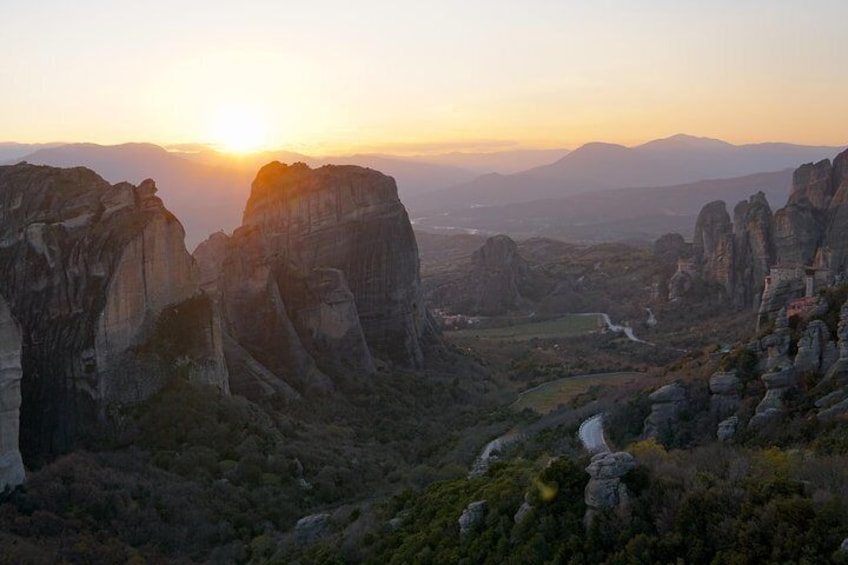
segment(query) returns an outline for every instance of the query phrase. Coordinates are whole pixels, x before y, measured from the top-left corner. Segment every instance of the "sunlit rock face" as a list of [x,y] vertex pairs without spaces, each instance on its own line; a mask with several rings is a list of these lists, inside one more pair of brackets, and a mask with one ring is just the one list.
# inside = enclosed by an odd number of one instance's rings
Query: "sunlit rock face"
[[314,170],[300,163],[289,166],[273,161],[258,172],[244,213],[243,224],[226,243],[220,235],[200,245],[195,254],[203,269],[219,269],[218,279],[206,283],[218,293],[231,336],[264,367],[303,390],[314,388],[330,390],[326,375],[368,376],[375,371],[375,357],[406,367],[420,367],[428,347],[439,343],[432,322],[422,303],[417,246],[407,213],[398,198],[395,180],[378,172],[354,166],[326,166]]
[[381,355],[401,364],[417,366],[423,361],[422,341],[428,339],[431,329],[422,304],[417,245],[408,216],[398,197],[394,179],[373,170],[352,166],[326,166],[313,170],[301,163],[288,166],[275,162],[262,168],[257,175],[244,213],[243,226],[259,228],[266,242],[268,250],[293,267],[307,273],[317,268],[333,268],[342,271],[354,296],[362,330],[370,347]]
[[[143,400],[158,391],[179,357],[181,369],[189,378],[207,382],[227,391],[227,376],[223,358],[220,327],[208,302],[197,301],[182,310],[178,307],[198,293],[194,262],[185,249],[183,227],[155,195],[155,184],[148,180],[137,187],[125,182],[112,186],[90,170],[82,168],[66,169],[21,164],[0,168],[0,293],[22,330],[21,443],[25,455],[48,456],[70,447],[78,437],[96,432],[103,425],[107,406]],[[171,325],[200,330],[176,345],[171,343],[168,356],[154,350],[151,345],[169,335],[171,328],[159,319],[167,309]]]

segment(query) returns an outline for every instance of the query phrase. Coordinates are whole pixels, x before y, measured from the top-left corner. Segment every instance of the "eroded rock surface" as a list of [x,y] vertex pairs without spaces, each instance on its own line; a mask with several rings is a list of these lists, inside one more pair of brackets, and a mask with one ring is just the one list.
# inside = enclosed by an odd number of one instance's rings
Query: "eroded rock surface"
[[[180,310],[198,291],[194,262],[183,245],[184,229],[157,196],[154,181],[146,180],[137,187],[125,182],[112,186],[87,168],[59,169],[25,164],[0,168],[0,293],[20,326],[23,345],[22,366],[21,446],[27,447],[23,455],[46,456],[69,448],[78,437],[96,432],[104,420],[106,405],[141,401],[160,389],[167,375],[179,369],[189,378],[227,389],[227,376],[214,314],[202,300]],[[150,346],[171,331],[171,324],[192,329],[193,336],[162,350]],[[167,309],[170,313],[167,325],[160,317]]]
[[[411,225],[392,178],[372,170],[351,166],[326,166],[314,170],[301,163],[288,166],[274,161],[258,171],[244,214],[243,225],[230,237],[219,233],[200,245],[195,252],[204,284],[218,296],[229,333],[239,353],[238,374],[234,374],[234,389],[250,396],[292,385],[300,391],[331,391],[338,376],[361,378],[375,373],[376,358],[408,367],[420,367],[427,351],[439,347],[440,342],[430,316],[422,302],[417,247]],[[280,384],[271,383],[268,375],[275,375]]]
[[609,509],[615,509],[624,512],[629,501],[629,494],[626,486],[620,479],[637,466],[632,454],[625,452],[611,453],[607,452],[594,455],[586,471],[590,475],[590,479],[585,489],[585,501],[587,508],[584,518],[584,523],[588,526],[599,512]]
[[460,531],[460,535],[465,536],[472,532],[484,520],[487,509],[487,500],[481,500],[470,503],[463,511],[458,520]]
[[649,437],[657,437],[666,432],[677,423],[680,412],[688,408],[687,393],[685,387],[677,382],[662,387],[648,396],[651,403],[651,412],[644,422],[644,434]]
[[717,373],[710,377],[709,382],[709,388],[711,393],[710,402],[710,407],[712,414],[719,418],[725,418],[736,412],[739,407],[740,401],[740,393],[741,383],[735,371],[728,372]]
[[19,429],[21,396],[20,383],[22,375],[21,358],[21,333],[19,325],[12,315],[6,302],[0,297],[0,493],[8,486],[13,487],[23,483],[25,479],[25,472],[22,458],[19,448]]

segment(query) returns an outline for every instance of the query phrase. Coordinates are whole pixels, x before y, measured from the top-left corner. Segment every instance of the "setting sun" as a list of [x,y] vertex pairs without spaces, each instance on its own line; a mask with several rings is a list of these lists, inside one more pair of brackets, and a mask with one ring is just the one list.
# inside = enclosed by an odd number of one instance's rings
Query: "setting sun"
[[214,143],[222,150],[229,153],[249,153],[257,151],[266,143],[267,135],[265,124],[257,111],[252,108],[234,106],[223,109],[218,113],[212,135]]

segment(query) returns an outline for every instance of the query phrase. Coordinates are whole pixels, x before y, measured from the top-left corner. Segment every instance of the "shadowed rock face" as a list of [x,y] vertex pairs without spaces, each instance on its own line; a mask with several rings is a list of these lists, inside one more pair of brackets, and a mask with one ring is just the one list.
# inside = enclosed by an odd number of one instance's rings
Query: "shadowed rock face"
[[372,170],[351,166],[327,166],[313,170],[301,163],[290,166],[275,162],[262,168],[257,175],[244,214],[243,227],[258,229],[276,264],[308,273],[317,268],[333,268],[342,272],[354,297],[362,330],[370,347],[391,360],[406,365],[419,366],[423,360],[422,341],[428,338],[431,331],[421,299],[417,245],[406,211],[398,198],[396,184],[392,178]]
[[714,201],[704,206],[696,221],[693,246],[696,261],[702,266],[702,274],[706,282],[720,284],[728,295],[732,295],[733,241],[733,227],[725,205],[724,201]]
[[21,402],[20,381],[22,376],[21,361],[21,337],[20,328],[12,316],[7,304],[0,297],[0,492],[7,486],[15,486],[24,482],[25,477],[23,463],[19,449],[19,410]]
[[523,300],[519,287],[530,272],[526,261],[521,256],[514,241],[506,235],[498,235],[488,239],[484,245],[473,253],[472,258],[471,291],[472,311],[484,314],[494,314],[512,310],[521,305]]
[[417,244],[406,212],[398,197],[394,180],[378,172],[354,166],[326,166],[314,170],[300,163],[289,166],[274,161],[258,172],[244,213],[243,224],[228,240],[221,233],[200,245],[194,254],[204,273],[218,271],[217,279],[204,275],[205,284],[219,295],[229,331],[236,342],[270,372],[304,390],[311,388],[330,390],[333,384],[324,374],[370,375],[376,370],[372,355],[405,366],[421,366],[427,346],[439,342],[428,313],[422,304]]
[[[137,187],[124,182],[113,186],[85,168],[61,169],[21,164],[0,169],[0,292],[21,329],[23,377],[22,381],[21,442],[32,455],[47,455],[67,449],[79,435],[95,431],[107,404],[140,401],[158,391],[174,359],[165,359],[144,348],[145,343],[169,331],[158,319],[166,308],[183,303],[197,292],[193,261],[184,248],[182,226],[163,206],[152,180]],[[185,341],[186,351],[171,350],[175,356],[187,355],[184,361],[189,377],[228,389],[220,342],[209,307],[198,304],[184,312],[171,312],[171,321],[195,328],[186,315],[190,311],[204,329],[196,338]]]

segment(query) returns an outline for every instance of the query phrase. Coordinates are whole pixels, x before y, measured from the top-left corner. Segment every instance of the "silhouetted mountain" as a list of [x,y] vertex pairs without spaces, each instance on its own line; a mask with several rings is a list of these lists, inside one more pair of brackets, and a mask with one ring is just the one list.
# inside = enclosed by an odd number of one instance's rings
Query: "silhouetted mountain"
[[583,192],[619,188],[680,185],[702,180],[729,178],[796,167],[802,163],[831,157],[840,149],[835,147],[794,145],[781,143],[769,143],[737,146],[719,140],[677,135],[631,148],[607,143],[590,143],[582,146],[553,163],[511,175],[487,175],[443,191],[411,198],[407,204],[415,216],[425,212],[454,210],[475,205],[500,205],[569,196]]
[[62,143],[40,143],[32,144],[12,142],[0,142],[0,164],[19,160],[22,157],[41,149],[59,146]]
[[190,250],[209,233],[222,229],[231,230],[240,223],[244,202],[248,196],[253,173],[247,169],[217,166],[192,161],[152,144],[136,143],[108,146],[80,143],[39,150],[23,158],[29,163],[63,167],[84,166],[93,170],[111,183],[126,181],[136,184],[147,178],[154,179],[164,202],[181,220],[186,230],[186,245]]
[[525,172],[537,176],[560,179],[586,178],[615,187],[658,186],[687,183],[697,180],[733,177],[767,171],[779,170],[833,155],[839,148],[773,143],[737,146],[716,139],[702,138],[680,134],[667,138],[653,141],[631,148],[616,145],[597,143],[586,144],[554,163]]
[[568,154],[569,150],[560,148],[558,149],[523,149],[482,153],[453,152],[449,153],[420,155],[405,157],[407,159],[422,162],[426,162],[457,167],[483,174],[488,173],[511,174],[547,164]]

